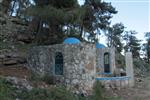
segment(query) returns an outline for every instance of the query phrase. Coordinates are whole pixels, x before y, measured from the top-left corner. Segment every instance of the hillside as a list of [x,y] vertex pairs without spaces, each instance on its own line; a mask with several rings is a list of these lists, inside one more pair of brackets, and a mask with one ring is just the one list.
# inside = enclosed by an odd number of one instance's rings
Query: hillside
[[[93,93],[91,97],[87,97],[82,94],[78,95],[74,94],[63,87],[56,86],[52,81],[52,78],[48,77],[41,79],[36,76],[34,76],[32,72],[28,69],[27,68],[28,64],[27,63],[27,59],[28,49],[33,46],[35,45],[34,42],[34,35],[29,32],[31,31],[28,31],[28,24],[22,20],[15,17],[8,16],[4,14],[0,13],[0,97],[4,100],[42,100],[39,98],[43,98],[43,100],[94,100],[98,100],[98,99],[94,99],[94,96],[96,98],[97,94]],[[111,88],[109,90],[105,89],[102,91],[98,90],[98,96],[99,98],[103,98],[105,100],[149,100],[150,96],[150,65],[146,63],[141,59],[134,59],[134,69],[136,85],[132,88],[115,89]],[[118,60],[124,60],[122,55],[121,58],[117,56]],[[100,87],[97,89],[101,89],[104,87]],[[120,66],[124,65],[121,62]]]

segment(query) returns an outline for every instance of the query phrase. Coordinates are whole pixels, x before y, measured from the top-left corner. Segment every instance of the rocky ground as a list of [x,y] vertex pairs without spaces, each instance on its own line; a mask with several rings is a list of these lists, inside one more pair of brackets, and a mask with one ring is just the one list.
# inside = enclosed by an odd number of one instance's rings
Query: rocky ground
[[111,90],[106,90],[106,95],[117,96],[118,98],[118,96],[122,98],[124,100],[150,100],[150,77],[146,77],[144,78],[136,78],[136,82],[135,87],[131,88],[126,88],[118,90],[112,90],[110,91]]

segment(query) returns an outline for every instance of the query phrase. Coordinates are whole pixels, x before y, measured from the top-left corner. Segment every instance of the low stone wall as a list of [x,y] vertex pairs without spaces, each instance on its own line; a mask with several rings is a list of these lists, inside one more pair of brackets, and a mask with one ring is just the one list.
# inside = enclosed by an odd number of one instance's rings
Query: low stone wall
[[125,76],[121,77],[108,77],[96,78],[97,81],[101,81],[101,82],[105,87],[105,88],[109,89],[110,88],[114,88],[118,89],[123,88],[130,87],[130,83],[129,82],[131,79],[131,77]]

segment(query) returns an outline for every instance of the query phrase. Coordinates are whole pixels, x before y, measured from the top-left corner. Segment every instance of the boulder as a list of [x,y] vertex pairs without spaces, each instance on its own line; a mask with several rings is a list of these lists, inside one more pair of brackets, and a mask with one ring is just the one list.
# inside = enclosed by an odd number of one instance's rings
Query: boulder
[[21,34],[17,36],[17,41],[20,41],[26,43],[31,43],[33,39],[32,37],[28,35],[23,35]]
[[13,65],[17,64],[17,60],[15,59],[7,58],[3,60],[3,64],[6,65]]
[[22,79],[14,77],[6,77],[6,80],[12,84],[15,85],[13,86],[19,89],[23,89],[32,90],[33,88],[30,84],[26,79]]

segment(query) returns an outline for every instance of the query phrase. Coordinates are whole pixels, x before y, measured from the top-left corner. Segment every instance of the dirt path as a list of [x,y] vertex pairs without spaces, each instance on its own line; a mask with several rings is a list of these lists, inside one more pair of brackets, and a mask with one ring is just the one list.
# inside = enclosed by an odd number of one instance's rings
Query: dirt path
[[112,96],[118,96],[122,98],[124,100],[150,100],[150,77],[148,77],[144,79],[142,80],[144,81],[138,82],[137,81],[135,87],[126,89],[116,90],[112,90],[111,92],[109,91]]

